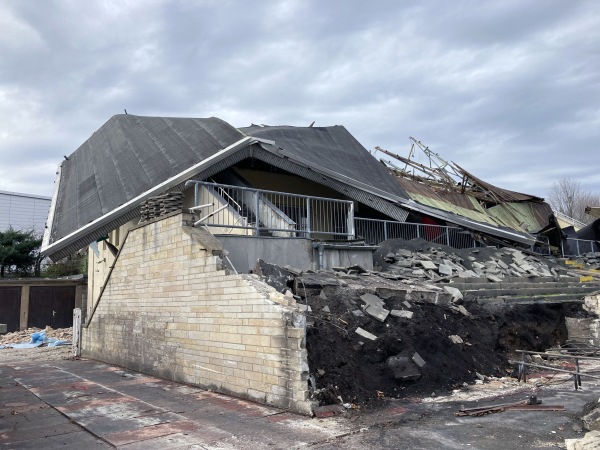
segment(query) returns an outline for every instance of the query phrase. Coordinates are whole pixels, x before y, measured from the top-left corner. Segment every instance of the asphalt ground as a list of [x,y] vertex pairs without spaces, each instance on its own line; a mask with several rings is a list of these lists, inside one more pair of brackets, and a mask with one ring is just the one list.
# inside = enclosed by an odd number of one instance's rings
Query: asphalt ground
[[[22,358],[18,360],[6,358],[0,352],[0,449],[79,449],[112,448],[135,449],[286,449],[312,447],[317,449],[340,448],[365,449],[381,448],[408,449],[530,449],[565,448],[563,439],[583,437],[577,415],[588,401],[599,401],[600,384],[584,379],[582,390],[575,391],[571,379],[549,374],[520,385],[513,380],[492,382],[470,387],[449,397],[417,398],[384,401],[373,410],[350,411],[340,416],[325,418],[311,418],[189,386],[160,379],[91,360],[79,360]],[[479,417],[458,417],[454,415],[460,408],[506,403],[524,400],[535,391],[545,405],[563,405],[566,411],[506,411]]]

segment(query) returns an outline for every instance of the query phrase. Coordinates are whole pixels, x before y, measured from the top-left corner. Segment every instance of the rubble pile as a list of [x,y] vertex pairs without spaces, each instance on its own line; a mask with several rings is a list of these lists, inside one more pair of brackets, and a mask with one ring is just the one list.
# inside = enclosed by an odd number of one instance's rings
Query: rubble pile
[[485,278],[492,282],[499,282],[508,277],[539,277],[566,278],[577,277],[575,273],[549,260],[527,254],[515,248],[507,248],[497,249],[492,247],[457,249],[443,245],[436,245],[422,239],[416,239],[409,241],[401,239],[391,239],[381,244],[381,248],[374,254],[374,262],[383,272],[382,276],[389,278],[394,275],[399,279],[411,278],[427,281],[438,281],[442,278],[456,277],[461,278]]
[[591,269],[596,270],[600,269],[600,252],[591,252],[580,255],[576,258],[581,261],[588,266],[587,269]]
[[504,377],[514,372],[514,368],[508,361],[515,349],[542,351],[568,339],[564,317],[588,317],[579,303],[517,304],[484,307],[475,303],[463,304],[461,291],[452,287],[452,282],[464,277],[498,281],[527,277],[543,280],[572,279],[577,275],[564,266],[511,249],[480,248],[476,249],[455,249],[421,240],[406,241],[395,239],[384,242],[374,256],[376,271],[370,271],[358,266],[306,272],[290,267],[279,267],[259,261],[255,272],[278,291],[294,298],[299,309],[305,313],[307,320],[306,343],[310,372],[309,382],[315,399],[322,405],[341,403],[371,405],[383,398],[425,396],[462,388],[467,383],[479,383],[490,377]]
[[20,331],[11,332],[4,335],[0,335],[0,345],[5,345],[24,343],[32,342],[32,335],[41,331],[44,331],[48,339],[66,340],[71,342],[73,335],[72,328],[65,328],[53,329],[48,326],[44,329],[34,328],[30,328]]

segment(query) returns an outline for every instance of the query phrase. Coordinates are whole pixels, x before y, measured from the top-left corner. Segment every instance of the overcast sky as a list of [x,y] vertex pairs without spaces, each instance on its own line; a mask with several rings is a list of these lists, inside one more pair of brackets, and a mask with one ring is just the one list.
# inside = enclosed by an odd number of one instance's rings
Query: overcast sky
[[127,110],[129,114],[194,117],[217,116],[237,127],[252,123],[305,126],[343,125],[370,151],[377,145],[407,156],[411,135],[437,152],[487,181],[509,189],[545,196],[554,181],[567,176],[576,178],[588,189],[600,194],[600,2],[562,0],[435,1],[215,0],[130,0],[100,1],[2,0],[0,10],[0,190],[52,196],[55,169],[64,156],[72,153],[113,115]]

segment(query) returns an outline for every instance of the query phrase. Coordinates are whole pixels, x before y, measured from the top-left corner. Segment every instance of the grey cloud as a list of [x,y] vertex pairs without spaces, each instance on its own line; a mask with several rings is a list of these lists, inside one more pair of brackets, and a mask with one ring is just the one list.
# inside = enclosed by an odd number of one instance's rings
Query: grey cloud
[[0,14],[10,20],[11,37],[0,38],[0,100],[0,153],[13,155],[18,147],[28,161],[11,155],[0,170],[6,190],[27,187],[30,192],[51,195],[54,169],[27,185],[32,160],[40,162],[38,170],[72,152],[111,116],[124,110],[139,115],[218,116],[238,127],[254,123],[306,125],[316,119],[318,125],[344,124],[368,150],[378,145],[406,155],[412,134],[446,158],[503,187],[544,195],[557,177],[575,174],[599,192],[600,182],[593,176],[600,163],[598,120],[600,8],[595,2],[529,1],[427,1],[410,4],[394,1],[367,2],[355,1],[203,1],[85,2],[20,0],[0,4]]

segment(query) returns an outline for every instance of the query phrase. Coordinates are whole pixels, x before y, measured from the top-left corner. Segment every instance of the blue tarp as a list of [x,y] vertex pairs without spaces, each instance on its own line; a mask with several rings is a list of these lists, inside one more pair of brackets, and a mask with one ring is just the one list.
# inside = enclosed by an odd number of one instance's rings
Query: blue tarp
[[47,338],[45,331],[39,331],[31,335],[31,341],[27,343],[18,343],[14,344],[0,345],[0,349],[3,348],[34,348],[39,347],[45,344],[49,347],[55,347],[70,344],[70,341],[64,340],[60,340],[56,338]]

